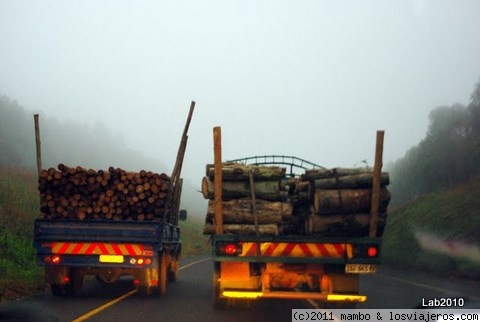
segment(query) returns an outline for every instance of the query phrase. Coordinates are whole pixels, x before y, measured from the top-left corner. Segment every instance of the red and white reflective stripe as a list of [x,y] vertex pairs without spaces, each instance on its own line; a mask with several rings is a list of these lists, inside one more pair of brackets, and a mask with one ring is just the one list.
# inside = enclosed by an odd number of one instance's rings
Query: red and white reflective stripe
[[63,242],[53,242],[52,245],[51,250],[53,254],[61,254],[84,255],[128,255],[133,256],[144,255],[145,250],[143,245],[137,244],[123,244],[101,243],[85,243]]
[[[341,258],[345,256],[348,258],[353,258],[353,248],[351,244],[335,243],[284,243],[264,242],[260,244],[261,256],[272,257],[318,257]],[[243,242],[242,245],[242,253],[238,256],[257,256],[257,242]]]

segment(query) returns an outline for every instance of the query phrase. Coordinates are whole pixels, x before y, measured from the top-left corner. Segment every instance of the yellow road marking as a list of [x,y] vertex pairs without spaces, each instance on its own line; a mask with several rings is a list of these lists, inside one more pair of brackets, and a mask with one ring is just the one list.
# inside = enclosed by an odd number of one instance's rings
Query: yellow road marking
[[73,322],[79,322],[84,321],[111,306],[119,302],[137,292],[137,290],[135,289],[101,306],[87,313],[72,321]]
[[[137,290],[135,289],[109,302],[105,303],[105,304],[90,311],[72,321],[73,322],[83,322],[102,311],[112,306],[137,292]],[[202,262],[209,260],[211,260],[211,258],[203,258],[205,259],[198,260],[180,267],[178,270],[181,270]]]
[[181,270],[189,267],[202,262],[209,260],[211,260],[211,258],[207,258],[199,260],[198,260],[191,263],[185,265],[179,268],[178,270]]
[[409,284],[414,286],[432,290],[448,294],[453,296],[457,296],[470,299],[476,301],[480,301],[480,297],[478,297],[470,295],[466,295],[462,293],[445,289],[444,289],[426,284],[415,282],[400,278],[386,275],[379,273],[376,274],[376,275],[384,278],[394,280],[402,283]]

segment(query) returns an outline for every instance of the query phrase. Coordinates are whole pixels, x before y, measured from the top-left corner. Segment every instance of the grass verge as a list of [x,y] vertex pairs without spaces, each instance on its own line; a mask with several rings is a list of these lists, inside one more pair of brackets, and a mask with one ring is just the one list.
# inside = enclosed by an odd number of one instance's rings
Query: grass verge
[[454,188],[425,195],[391,212],[384,235],[383,250],[384,262],[407,268],[419,269],[447,276],[459,276],[480,279],[480,217],[480,176]]
[[201,255],[207,255],[211,253],[211,249],[208,236],[203,235],[203,220],[199,218],[195,217],[189,217],[186,221],[180,222],[181,235],[182,245],[182,256]]
[[43,286],[42,269],[35,264],[35,252],[33,246],[33,222],[38,215],[39,203],[36,185],[36,176],[34,172],[15,168],[1,168],[0,173],[0,300],[22,297]]

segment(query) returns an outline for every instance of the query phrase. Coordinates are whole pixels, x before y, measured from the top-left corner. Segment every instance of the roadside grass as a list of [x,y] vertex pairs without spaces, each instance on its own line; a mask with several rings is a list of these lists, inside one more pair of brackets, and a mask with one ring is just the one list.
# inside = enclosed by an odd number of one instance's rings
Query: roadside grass
[[33,246],[33,223],[39,212],[39,203],[36,182],[36,174],[32,171],[15,168],[0,168],[0,300],[19,297],[29,294],[31,291],[43,287],[42,269],[35,264],[35,252]]
[[208,236],[203,235],[203,220],[197,217],[190,216],[186,221],[180,221],[180,226],[182,245],[182,256],[201,255],[206,255],[210,254],[211,250]]
[[[383,248],[383,254],[384,262],[407,268],[418,269],[447,276],[459,276],[480,279],[480,177],[477,177],[454,188],[425,195],[418,198],[401,207],[393,210],[389,215],[384,235]],[[428,236],[422,242],[422,236]]]

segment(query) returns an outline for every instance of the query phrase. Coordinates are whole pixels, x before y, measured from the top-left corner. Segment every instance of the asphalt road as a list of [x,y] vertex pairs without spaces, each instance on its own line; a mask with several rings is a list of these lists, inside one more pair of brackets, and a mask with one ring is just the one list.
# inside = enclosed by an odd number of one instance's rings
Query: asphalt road
[[[140,297],[133,289],[131,279],[126,278],[113,285],[100,285],[93,279],[86,279],[83,294],[76,298],[58,298],[45,293],[32,299],[0,306],[0,321],[9,321],[4,317],[9,311],[18,316],[23,315],[23,321],[103,321],[140,321],[144,322],[155,321],[219,321],[260,321],[264,322],[275,321],[291,321],[291,309],[314,308],[319,305],[312,301],[261,300],[251,301],[229,310],[220,311],[212,309],[211,300],[211,286],[212,264],[210,259],[203,257],[190,257],[181,261],[180,280],[169,285],[167,295],[162,297]],[[368,295],[369,299],[367,303],[361,304],[358,308],[390,309],[397,308],[410,309],[421,305],[423,299],[447,297],[462,297],[468,302],[469,306],[480,309],[480,281],[450,280],[442,279],[426,274],[407,272],[384,267],[380,267],[378,274],[361,277],[361,292]]]

